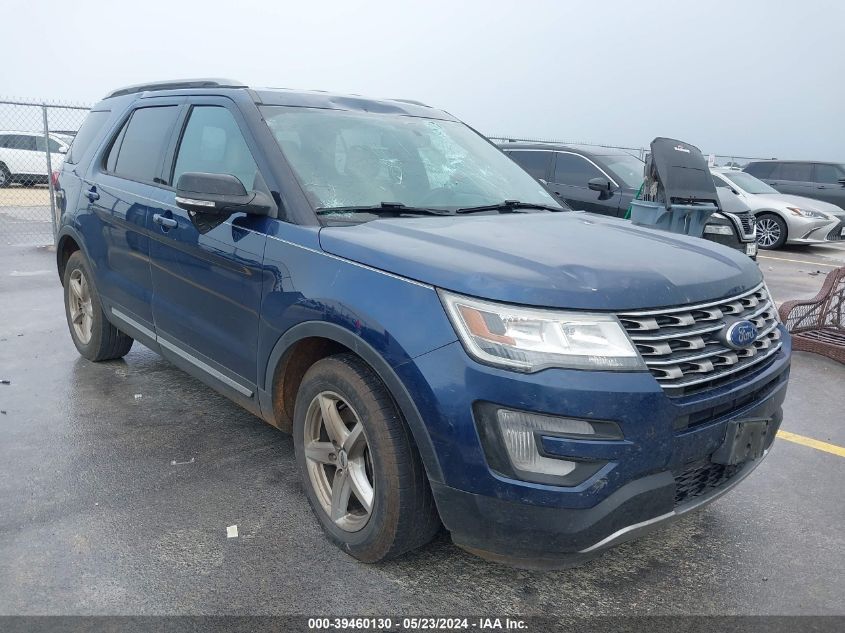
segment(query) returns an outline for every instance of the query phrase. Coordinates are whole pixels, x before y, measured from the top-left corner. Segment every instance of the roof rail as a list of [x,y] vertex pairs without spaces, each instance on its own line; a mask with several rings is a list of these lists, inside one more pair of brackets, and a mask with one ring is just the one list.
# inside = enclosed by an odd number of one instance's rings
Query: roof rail
[[148,91],[159,90],[169,90],[193,88],[243,88],[247,86],[241,82],[233,80],[216,78],[217,79],[194,79],[162,81],[151,83],[133,85],[118,89],[106,95],[105,99]]
[[389,100],[398,102],[421,106],[428,108],[432,108],[429,105],[417,100],[401,98],[394,98]]

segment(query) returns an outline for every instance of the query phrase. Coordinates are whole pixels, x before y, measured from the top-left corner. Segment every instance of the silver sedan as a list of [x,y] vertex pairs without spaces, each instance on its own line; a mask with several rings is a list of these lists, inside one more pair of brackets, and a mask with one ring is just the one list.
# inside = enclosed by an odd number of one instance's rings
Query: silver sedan
[[755,215],[757,227],[757,243],[761,249],[776,249],[788,244],[815,244],[845,240],[845,212],[838,206],[821,201],[794,195],[780,193],[764,182],[745,172],[727,169],[714,169],[710,171],[717,187],[728,189],[747,204]]

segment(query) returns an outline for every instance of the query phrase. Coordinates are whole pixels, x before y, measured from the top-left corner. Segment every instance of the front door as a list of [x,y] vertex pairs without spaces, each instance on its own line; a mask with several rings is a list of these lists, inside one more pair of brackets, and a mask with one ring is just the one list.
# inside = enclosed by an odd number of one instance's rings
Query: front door
[[610,180],[607,175],[591,162],[577,154],[566,152],[555,152],[555,158],[550,186],[554,194],[566,202],[571,208],[615,217],[620,215],[621,193],[618,186],[609,194],[588,189],[588,181],[593,178],[602,178]]
[[839,206],[845,210],[845,185],[841,181],[845,176],[845,170],[836,165],[827,163],[816,163],[814,166],[814,185],[815,193],[813,197]]
[[772,173],[764,180],[778,191],[782,193],[813,197],[812,167],[812,163],[786,162],[782,162],[777,164]]
[[174,138],[172,156],[162,172],[163,185],[157,189],[158,203],[148,216],[153,284],[153,314],[159,343],[163,354],[179,365],[225,387],[235,396],[250,399],[254,393],[257,369],[257,342],[262,283],[262,265],[266,236],[263,230],[268,220],[243,213],[226,215],[191,213],[176,206],[176,187],[181,174],[191,172],[230,174],[239,178],[248,191],[259,189],[268,193],[240,123],[240,114],[227,98],[210,98],[190,103]]

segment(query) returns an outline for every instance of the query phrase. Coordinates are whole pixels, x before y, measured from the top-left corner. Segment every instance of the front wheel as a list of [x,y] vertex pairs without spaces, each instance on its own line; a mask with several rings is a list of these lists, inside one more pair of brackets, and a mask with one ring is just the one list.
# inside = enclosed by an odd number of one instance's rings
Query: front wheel
[[77,349],[82,356],[92,361],[110,360],[126,356],[133,343],[133,339],[113,326],[106,318],[86,260],[81,251],[76,251],[69,258],[64,271],[64,295],[67,321],[72,339]]
[[298,468],[311,506],[327,536],[345,551],[364,562],[375,562],[395,557],[428,542],[439,529],[440,523],[422,463],[407,428],[386,388],[372,369],[352,354],[342,354],[318,361],[306,372],[297,395],[294,418],[294,441]]
[[788,231],[785,221],[777,215],[768,213],[757,216],[756,221],[757,242],[759,247],[763,249],[772,250],[781,248],[785,243],[787,239]]

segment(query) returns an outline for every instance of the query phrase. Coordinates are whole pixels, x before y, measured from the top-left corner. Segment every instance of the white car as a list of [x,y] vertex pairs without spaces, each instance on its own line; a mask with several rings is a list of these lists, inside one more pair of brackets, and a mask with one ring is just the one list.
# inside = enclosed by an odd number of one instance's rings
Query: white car
[[757,228],[757,242],[760,248],[774,250],[788,244],[814,244],[840,241],[845,240],[845,211],[833,204],[800,196],[780,193],[764,182],[745,172],[729,169],[712,169],[711,173],[717,188],[730,191],[748,205],[755,216]]
[[26,185],[46,184],[49,177],[46,150],[49,142],[52,171],[60,170],[70,145],[68,138],[63,135],[50,135],[46,141],[44,133],[16,131],[0,131],[0,188],[5,187],[15,182]]

